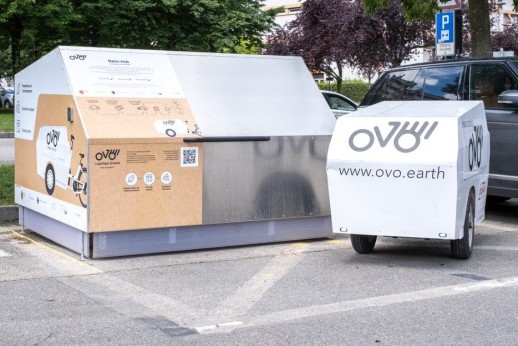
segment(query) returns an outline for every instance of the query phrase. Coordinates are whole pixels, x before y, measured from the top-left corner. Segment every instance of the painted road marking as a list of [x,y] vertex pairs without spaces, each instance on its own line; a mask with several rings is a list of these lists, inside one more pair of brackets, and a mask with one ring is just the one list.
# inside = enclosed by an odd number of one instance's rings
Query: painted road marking
[[120,313],[132,318],[139,319],[152,318],[157,316],[161,316],[175,323],[182,327],[187,327],[206,320],[209,312],[189,306],[164,295],[153,292],[124,280],[108,274],[100,274],[87,276],[65,277],[59,278],[59,281],[94,299],[105,306]]
[[[234,293],[219,305],[213,314],[208,311],[194,308],[163,295],[158,294],[104,272],[100,269],[55,250],[30,238],[16,233],[16,237],[28,241],[24,244],[14,244],[20,249],[40,259],[57,273],[66,276],[56,278],[61,282],[94,299],[105,306],[134,319],[145,321],[161,316],[183,327],[202,333],[230,332],[235,329],[287,322],[298,319],[370,308],[382,307],[430,299],[442,298],[476,292],[482,292],[501,288],[518,286],[518,277],[509,278],[433,288],[428,289],[315,306],[293,309],[255,316],[244,316],[265,293],[299,263],[306,253],[321,248],[335,249],[340,245],[349,245],[349,241],[335,242],[295,243],[283,248],[267,265]],[[484,246],[477,246],[482,249],[516,251],[516,247]],[[196,328],[191,326],[202,326]]]
[[54,249],[42,243],[13,231],[11,235],[16,238],[26,240],[23,244],[12,243],[25,253],[37,258],[44,263],[49,272],[60,282],[92,298],[103,305],[129,317],[141,320],[151,320],[157,316],[162,316],[182,326],[199,324],[201,320],[205,321],[208,315],[208,311],[202,311],[174,300],[166,296],[155,293],[109,274],[85,262]]
[[[313,251],[313,244],[298,242],[281,249],[279,253],[259,272],[216,308],[213,313],[184,304],[171,298],[148,290],[139,286],[105,273],[100,273],[96,275],[66,277],[58,278],[61,282],[98,301],[102,304],[129,317],[141,320],[158,316],[162,316],[180,326],[186,328],[219,319],[227,321],[235,316],[241,316],[251,309],[256,302],[261,299],[265,292],[286,275],[303,257],[305,252]],[[242,322],[238,321],[232,321],[205,327],[206,331],[210,330],[227,331],[241,326]]]
[[242,286],[235,291],[235,293],[219,304],[214,313],[213,319],[229,319],[244,315],[262,298],[264,294],[296,266],[300,262],[303,257],[303,252],[308,251],[311,246],[306,243],[295,243],[283,249],[280,254],[276,256],[260,271],[256,274]]
[[[336,303],[287,310],[261,315],[242,318],[241,321],[234,321],[232,327],[226,328],[221,330],[207,326],[194,328],[200,333],[206,333],[230,332],[229,328],[237,329],[254,327],[273,324],[283,323],[299,319],[324,315],[351,311],[369,308],[384,307],[392,305],[438,298],[450,297],[469,293],[486,291],[503,288],[514,287],[518,287],[518,277],[511,277],[509,278],[481,281],[480,282],[447,286],[414,291],[367,298],[350,301],[344,301]],[[222,323],[216,325],[226,325]]]
[[7,252],[0,249],[0,257],[8,257],[13,256]]
[[239,321],[233,321],[235,322],[230,322],[224,323],[217,325],[212,325],[201,327],[195,328],[195,330],[202,334],[204,334],[213,333],[214,331],[221,332],[227,332],[231,331],[237,327],[243,326],[243,322]]
[[479,245],[475,245],[474,248],[475,250],[479,249],[482,250],[486,250],[505,251],[518,251],[518,247],[500,246],[489,246]]
[[53,268],[57,275],[88,275],[102,273],[101,270],[90,265],[85,262],[54,249],[53,248],[31,238],[14,231],[10,234],[16,238],[26,241],[26,243],[22,245],[18,244],[17,247],[26,253],[35,257],[41,260],[46,264]]

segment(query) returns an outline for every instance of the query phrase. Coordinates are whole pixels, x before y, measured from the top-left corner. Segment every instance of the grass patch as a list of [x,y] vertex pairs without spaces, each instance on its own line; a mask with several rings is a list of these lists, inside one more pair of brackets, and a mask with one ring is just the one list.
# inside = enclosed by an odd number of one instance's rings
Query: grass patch
[[[10,112],[0,112],[0,132],[14,132],[14,115],[12,111],[12,110],[7,109]],[[0,110],[4,111],[5,109],[0,109]]]
[[0,165],[0,205],[14,205],[14,165]]

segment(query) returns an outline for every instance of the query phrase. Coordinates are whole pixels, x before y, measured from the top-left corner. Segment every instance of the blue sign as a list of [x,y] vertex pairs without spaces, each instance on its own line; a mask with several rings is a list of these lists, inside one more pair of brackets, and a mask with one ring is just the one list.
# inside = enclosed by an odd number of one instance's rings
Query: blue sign
[[436,43],[454,43],[455,39],[454,30],[455,25],[455,21],[454,12],[453,11],[447,12],[436,13]]

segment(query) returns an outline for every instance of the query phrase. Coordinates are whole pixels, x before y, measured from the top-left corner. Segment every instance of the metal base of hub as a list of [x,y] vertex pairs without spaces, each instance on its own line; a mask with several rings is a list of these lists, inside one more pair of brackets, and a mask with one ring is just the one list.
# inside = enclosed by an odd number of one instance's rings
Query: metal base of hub
[[20,224],[45,237],[86,257],[97,258],[145,254],[234,246],[331,237],[332,233],[331,220],[330,216],[309,217],[302,218],[208,225],[155,229],[98,233],[84,233],[60,222],[26,208],[20,207]]

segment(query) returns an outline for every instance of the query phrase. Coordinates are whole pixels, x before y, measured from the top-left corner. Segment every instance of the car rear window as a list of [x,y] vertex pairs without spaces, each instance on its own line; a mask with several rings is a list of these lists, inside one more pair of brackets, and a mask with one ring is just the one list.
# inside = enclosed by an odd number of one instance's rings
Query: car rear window
[[420,69],[412,69],[400,71],[389,72],[382,76],[378,82],[372,87],[364,98],[361,104],[363,106],[371,105],[382,101],[401,100],[461,100],[459,92],[464,66],[448,66],[444,67],[424,67]]
[[401,100],[408,99],[407,95],[409,90],[416,86],[414,82],[419,71],[419,69],[411,69],[407,70],[390,72],[386,74],[371,88],[362,101],[362,105],[371,105],[382,101]]

